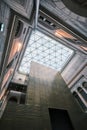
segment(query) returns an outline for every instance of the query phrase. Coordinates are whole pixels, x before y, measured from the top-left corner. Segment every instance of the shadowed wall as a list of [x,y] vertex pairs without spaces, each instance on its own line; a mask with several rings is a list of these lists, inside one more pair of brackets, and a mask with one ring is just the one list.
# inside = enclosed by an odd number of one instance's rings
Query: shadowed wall
[[48,108],[64,109],[68,111],[69,115],[73,125],[76,130],[82,130],[87,128],[86,124],[87,122],[87,115],[83,112],[82,111],[79,106],[74,99],[74,98],[69,91],[69,90],[66,85],[60,74],[57,71],[39,64],[37,63],[32,62],[31,65],[29,80],[29,83],[27,92],[27,96],[26,103],[30,105],[35,108],[36,106],[40,107],[40,110],[38,110],[36,109],[37,112],[35,116],[36,120],[38,120],[39,123],[35,123],[36,127],[41,125],[41,130],[43,127],[43,130],[45,129],[50,130],[50,120]]
[[86,130],[87,128],[87,115],[81,110],[79,106],[74,99],[61,76],[58,72],[52,69],[39,64],[32,61],[30,70],[29,81],[27,91],[26,101],[26,105],[21,105],[17,104],[11,105],[14,103],[8,103],[7,107],[3,116],[0,122],[0,129],[7,130],[19,130],[17,129],[26,130],[51,130],[51,121],[49,112],[49,108],[53,109],[67,110],[69,116],[71,121],[74,128],[74,130]]

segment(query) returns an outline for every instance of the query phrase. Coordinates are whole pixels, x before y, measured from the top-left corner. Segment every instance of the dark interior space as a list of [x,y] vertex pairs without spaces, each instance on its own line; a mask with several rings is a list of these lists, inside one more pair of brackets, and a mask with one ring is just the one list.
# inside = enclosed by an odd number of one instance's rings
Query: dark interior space
[[11,99],[10,97],[8,101],[10,102],[17,103],[17,101],[16,97],[11,97]]
[[73,127],[69,116],[67,110],[59,109],[49,108],[49,113],[51,122],[52,130],[74,130],[74,128]]
[[18,83],[13,83],[11,82],[8,87],[8,90],[12,90],[20,92],[26,93],[27,89],[27,86],[26,85],[16,84]]

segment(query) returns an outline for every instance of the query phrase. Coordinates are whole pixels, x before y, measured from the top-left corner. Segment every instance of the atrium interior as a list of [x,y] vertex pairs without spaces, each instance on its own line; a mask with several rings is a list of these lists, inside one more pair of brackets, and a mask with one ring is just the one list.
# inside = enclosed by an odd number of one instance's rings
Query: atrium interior
[[87,130],[87,66],[87,0],[23,0],[2,0],[0,3],[0,130],[17,130],[19,129],[24,130]]

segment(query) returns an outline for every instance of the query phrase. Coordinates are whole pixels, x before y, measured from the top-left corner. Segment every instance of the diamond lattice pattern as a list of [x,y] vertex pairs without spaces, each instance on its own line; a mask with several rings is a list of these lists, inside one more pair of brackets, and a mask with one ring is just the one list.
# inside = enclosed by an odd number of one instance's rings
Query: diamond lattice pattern
[[48,67],[50,67],[59,71],[60,71],[69,60],[73,54],[73,50],[72,50],[61,44],[57,41],[49,37],[41,32],[37,30],[33,31],[32,30],[31,38],[30,36],[29,42],[27,46],[26,50],[21,63],[19,69],[20,72],[25,74],[29,74],[30,69],[30,65],[31,61],[37,62],[41,64],[46,65]]

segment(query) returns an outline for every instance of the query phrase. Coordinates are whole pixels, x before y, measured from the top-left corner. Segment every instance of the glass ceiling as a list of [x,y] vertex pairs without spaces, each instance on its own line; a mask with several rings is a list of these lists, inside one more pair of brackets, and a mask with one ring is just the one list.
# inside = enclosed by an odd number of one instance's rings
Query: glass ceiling
[[32,33],[30,37],[29,42],[28,44],[22,60],[20,65],[19,70],[20,72],[25,74],[29,74],[30,69],[30,65],[32,61],[37,62],[41,64],[46,65],[48,67],[50,67],[59,71],[60,71],[69,60],[73,54],[74,51],[61,44],[57,41],[49,37],[41,32],[37,30],[33,30],[35,31],[32,31]]

